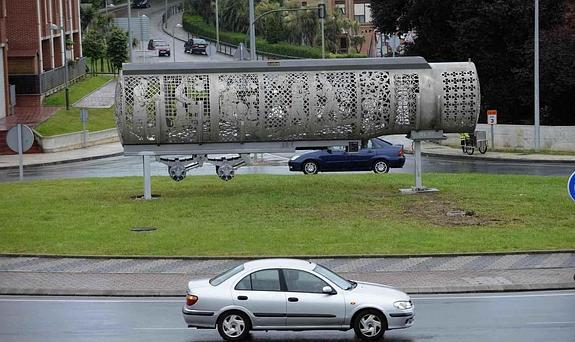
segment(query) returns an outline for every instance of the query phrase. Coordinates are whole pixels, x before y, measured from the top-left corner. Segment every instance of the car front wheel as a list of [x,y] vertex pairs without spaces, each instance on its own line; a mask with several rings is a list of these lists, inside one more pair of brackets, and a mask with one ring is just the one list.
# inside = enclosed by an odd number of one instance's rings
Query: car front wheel
[[306,161],[303,166],[303,173],[306,174],[317,174],[319,170],[318,164],[314,161]]
[[366,310],[358,314],[354,322],[354,329],[356,336],[360,339],[364,341],[377,341],[382,339],[387,326],[385,316],[380,312],[376,310]]
[[377,160],[373,165],[373,171],[376,173],[388,173],[390,168],[388,163],[384,160]]
[[220,335],[224,340],[229,341],[239,341],[243,340],[248,336],[249,332],[249,320],[247,316],[243,313],[238,311],[231,311],[226,313],[225,313],[218,319],[217,328]]

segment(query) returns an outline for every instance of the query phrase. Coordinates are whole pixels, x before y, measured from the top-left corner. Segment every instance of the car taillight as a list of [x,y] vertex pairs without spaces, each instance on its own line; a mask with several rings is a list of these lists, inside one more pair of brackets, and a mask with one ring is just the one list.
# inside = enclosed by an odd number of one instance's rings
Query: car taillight
[[187,295],[186,298],[186,304],[187,306],[191,306],[195,304],[198,300],[198,297],[194,295]]
[[400,149],[398,156],[404,156],[404,152],[403,145]]
[[197,45],[192,45],[192,48],[197,48],[199,46]]

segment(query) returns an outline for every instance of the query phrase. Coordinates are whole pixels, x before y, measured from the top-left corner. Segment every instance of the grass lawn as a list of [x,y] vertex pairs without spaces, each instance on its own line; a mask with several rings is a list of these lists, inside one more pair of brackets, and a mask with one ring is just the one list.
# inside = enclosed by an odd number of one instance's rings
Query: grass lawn
[[[112,76],[104,75],[97,76],[89,76],[83,80],[79,82],[73,84],[69,86],[69,95],[70,105],[71,105],[102,86],[110,80],[112,79]],[[43,102],[43,105],[48,106],[65,106],[65,92],[66,91],[62,90],[58,92],[46,97]]]
[[[166,177],[153,177],[153,192],[161,194],[161,199],[149,201],[133,200],[131,196],[141,194],[143,180],[138,177],[0,183],[0,218],[0,253],[44,253],[102,255],[153,255],[157,256],[286,255],[383,254],[514,251],[568,249],[575,249],[575,205],[567,196],[565,177],[429,174],[425,176],[426,185],[441,188],[439,193],[414,196],[398,194],[398,189],[412,186],[412,175],[339,174],[332,175],[302,176],[241,175],[229,182],[223,182],[214,176],[195,176],[177,184]],[[450,217],[445,213],[454,209],[461,209],[475,214],[462,217]],[[131,232],[132,227],[157,227],[153,232]]]
[[[35,128],[37,132],[44,136],[50,136],[62,134],[82,131],[83,126],[80,120],[80,108],[71,107],[69,111],[64,108],[59,110],[51,117]],[[88,109],[89,117],[87,125],[87,129],[90,131],[98,131],[115,127],[114,108],[115,107],[99,109],[94,108]]]

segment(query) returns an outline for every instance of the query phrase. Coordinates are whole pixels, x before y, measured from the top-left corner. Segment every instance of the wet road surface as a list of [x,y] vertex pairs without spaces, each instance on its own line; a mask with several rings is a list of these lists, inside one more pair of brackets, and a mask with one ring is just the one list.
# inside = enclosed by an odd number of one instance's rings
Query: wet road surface
[[[437,157],[423,157],[423,168],[424,174],[430,172],[453,173],[515,174],[526,175],[553,176],[568,176],[575,171],[575,165],[562,163],[534,163],[499,161],[490,161],[471,159],[453,159]],[[37,166],[26,167],[24,171],[26,180],[99,177],[142,176],[142,159],[138,157],[113,157],[103,159],[71,163],[42,166]],[[289,174],[296,175],[302,173],[289,171],[287,165],[290,154],[264,154],[264,161],[266,165],[256,165],[239,168],[235,175],[250,174],[278,174],[285,175]],[[206,164],[202,167],[188,171],[188,176],[197,175],[215,175],[215,167],[210,164]],[[18,169],[5,169],[0,171],[0,181],[18,181]],[[414,173],[414,163],[413,156],[407,154],[406,165],[401,169],[392,169],[389,173]],[[167,167],[163,164],[156,162],[152,162],[152,176],[168,176]]]
[[[9,342],[124,341],[222,341],[215,330],[198,330],[186,328],[180,313],[184,298],[144,298],[14,297],[0,297],[0,341]],[[424,341],[458,342],[477,341],[532,341],[575,341],[575,291],[558,292],[537,292],[490,294],[413,296],[416,310],[416,320],[414,326],[408,329],[385,332],[385,341],[399,342]],[[356,341],[353,332],[323,331],[307,332],[252,332],[251,341]]]

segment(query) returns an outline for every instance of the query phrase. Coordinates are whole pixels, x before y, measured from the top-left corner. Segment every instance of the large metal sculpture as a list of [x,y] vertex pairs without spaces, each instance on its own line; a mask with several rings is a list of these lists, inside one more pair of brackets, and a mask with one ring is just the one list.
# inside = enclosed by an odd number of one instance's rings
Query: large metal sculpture
[[[393,59],[304,60],[203,63],[125,64],[118,83],[116,107],[117,126],[126,155],[155,155],[168,165],[173,179],[180,180],[185,176],[185,171],[201,165],[212,153],[248,153],[292,151],[296,148],[319,147],[358,141],[389,134],[408,134],[419,131],[473,132],[478,118],[480,103],[480,88],[474,63],[428,63],[419,56]],[[208,160],[215,164],[222,179],[231,179],[234,169],[245,162],[246,157],[232,159]]]

